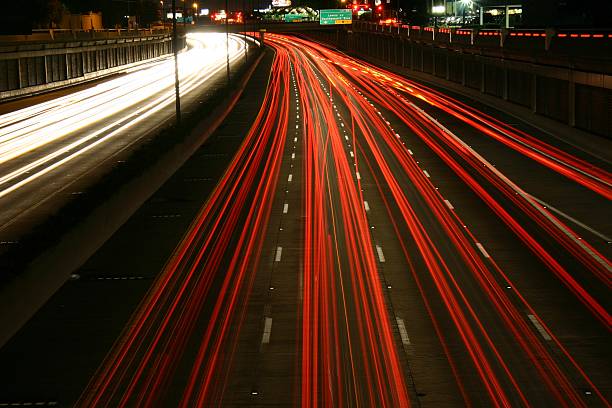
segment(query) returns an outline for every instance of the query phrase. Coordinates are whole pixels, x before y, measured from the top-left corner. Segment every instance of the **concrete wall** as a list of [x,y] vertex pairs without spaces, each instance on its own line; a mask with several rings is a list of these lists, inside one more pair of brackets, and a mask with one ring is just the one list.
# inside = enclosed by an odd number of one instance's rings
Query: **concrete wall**
[[[20,39],[4,42],[0,36],[0,100],[29,95],[111,74],[144,61],[166,55],[172,52],[172,41],[169,33],[111,31],[102,33],[94,31],[51,31],[47,34],[50,38],[46,41],[40,39],[40,32],[33,42]],[[184,46],[184,39],[178,47]]]
[[341,49],[413,71],[427,74],[433,78],[451,82],[529,109],[533,112],[588,132],[612,138],[612,60],[607,52],[612,40],[603,37],[602,44],[583,42],[572,45],[560,41],[556,43],[550,41],[550,36],[525,37],[525,41],[519,44],[519,36],[506,32],[491,34],[470,33],[460,36],[455,34],[455,42],[450,41],[453,32],[435,32],[431,30],[411,30],[407,27],[378,26],[377,30],[365,29],[353,24],[352,29],[329,32],[313,32],[309,34],[317,39],[336,45]]

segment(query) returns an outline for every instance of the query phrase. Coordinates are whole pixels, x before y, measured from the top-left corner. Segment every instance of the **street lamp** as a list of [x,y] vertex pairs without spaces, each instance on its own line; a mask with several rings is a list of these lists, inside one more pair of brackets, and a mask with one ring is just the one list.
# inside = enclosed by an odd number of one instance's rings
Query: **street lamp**
[[194,10],[194,24],[198,25],[197,24],[198,14],[198,3],[194,2],[192,5],[192,7]]
[[462,26],[465,26],[465,18],[466,10],[468,7],[471,11],[471,9],[473,5],[473,0],[461,0],[462,8]]
[[434,16],[434,27],[437,27],[437,20],[439,15],[441,15],[445,14],[446,10],[446,7],[443,5],[438,5],[436,6],[432,6],[432,13]]

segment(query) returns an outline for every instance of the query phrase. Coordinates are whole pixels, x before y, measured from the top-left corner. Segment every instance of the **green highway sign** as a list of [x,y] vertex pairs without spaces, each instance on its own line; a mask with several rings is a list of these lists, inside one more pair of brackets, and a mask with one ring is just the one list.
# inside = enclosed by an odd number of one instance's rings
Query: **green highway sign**
[[320,25],[350,24],[352,23],[352,9],[327,9],[325,10],[320,10]]
[[285,14],[284,18],[285,20],[285,22],[292,23],[290,22],[295,22],[295,23],[304,21],[305,16],[300,14]]

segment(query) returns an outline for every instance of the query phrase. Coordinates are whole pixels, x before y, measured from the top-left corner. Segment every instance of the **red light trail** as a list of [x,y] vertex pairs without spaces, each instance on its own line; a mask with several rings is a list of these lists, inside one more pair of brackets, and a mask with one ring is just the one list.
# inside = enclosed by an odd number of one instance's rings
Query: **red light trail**
[[[566,407],[588,406],[580,387],[587,388],[602,405],[610,406],[606,397],[565,343],[555,334],[502,266],[486,251],[476,235],[442,196],[385,116],[387,111],[433,152],[520,241],[585,307],[609,332],[612,320],[603,302],[538,238],[544,232],[609,290],[611,261],[444,125],[413,102],[420,100],[452,116],[478,133],[500,143],[532,161],[605,198],[612,199],[611,174],[452,98],[379,68],[351,58],[313,42],[289,36],[269,35],[266,42],[276,51],[263,106],[234,159],[79,401],[79,406],[148,406],[168,403],[169,390],[179,389],[180,407],[205,406],[223,401],[255,276],[265,265],[262,253],[283,157],[291,152],[286,145],[294,100],[300,148],[302,220],[301,237],[301,301],[295,317],[299,340],[295,350],[298,376],[294,401],[299,406],[362,406],[405,407],[418,404],[417,386],[410,376],[410,357],[403,353],[390,298],[381,284],[385,256],[374,238],[364,201],[364,176],[374,185],[402,253],[406,278],[414,281],[442,349],[464,403],[469,406],[485,401],[494,407],[531,406],[547,400]],[[518,213],[539,229],[525,227]],[[479,397],[468,382],[478,383]],[[541,383],[538,393],[529,387]]]

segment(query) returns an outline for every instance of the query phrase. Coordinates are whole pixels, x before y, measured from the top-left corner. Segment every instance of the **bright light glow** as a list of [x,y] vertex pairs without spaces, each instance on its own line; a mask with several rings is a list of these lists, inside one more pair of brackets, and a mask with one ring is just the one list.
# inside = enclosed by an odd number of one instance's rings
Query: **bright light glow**
[[441,5],[437,5],[439,6],[433,6],[432,9],[432,13],[435,14],[444,14],[445,12],[445,6]]
[[208,16],[209,14],[209,9],[205,8],[206,9],[201,9],[200,11],[200,15],[203,16]]
[[[0,165],[18,158],[23,159],[17,168],[11,166],[8,173],[0,174],[0,198],[8,194],[118,135],[164,108],[174,103],[174,65],[172,57],[165,57],[157,61],[146,63],[138,68],[126,70],[127,75],[100,84],[94,87],[59,98],[0,116]],[[226,34],[194,33],[187,36],[189,50],[179,55],[179,75],[181,83],[181,96],[188,94],[226,67]],[[229,44],[230,62],[242,56],[244,51],[244,39],[231,35]],[[59,144],[55,149],[41,149],[52,143]],[[34,153],[34,149],[40,149],[41,154]],[[92,129],[83,134],[83,129]]]

